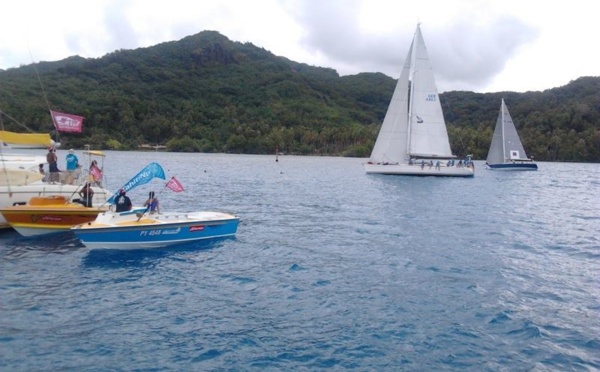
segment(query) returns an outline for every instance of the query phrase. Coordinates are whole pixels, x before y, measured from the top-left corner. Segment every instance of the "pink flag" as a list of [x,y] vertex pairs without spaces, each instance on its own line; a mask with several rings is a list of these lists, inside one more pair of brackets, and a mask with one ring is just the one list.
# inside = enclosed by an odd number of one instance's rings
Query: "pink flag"
[[181,183],[174,177],[173,177],[167,182],[166,187],[176,192],[180,192],[185,190],[184,189]]
[[85,117],[53,111],[50,111],[56,130],[60,132],[82,133],[82,124]]

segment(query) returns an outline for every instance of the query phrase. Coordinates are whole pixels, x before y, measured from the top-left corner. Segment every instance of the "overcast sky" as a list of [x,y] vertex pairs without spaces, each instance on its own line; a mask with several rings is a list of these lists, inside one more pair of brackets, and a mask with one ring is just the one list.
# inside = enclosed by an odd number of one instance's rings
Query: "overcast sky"
[[216,30],[233,41],[249,42],[280,56],[310,65],[333,68],[341,75],[369,72],[380,72],[397,79],[418,22],[430,55],[439,91],[466,90],[480,92],[515,91],[537,91],[562,86],[581,76],[600,76],[600,2],[593,0],[546,1],[528,0],[431,0],[427,1],[387,0],[54,0],[8,0],[0,2],[0,70],[41,61],[54,61],[77,55],[88,58],[96,58],[117,50],[152,46],[165,41],[178,40],[205,30]]

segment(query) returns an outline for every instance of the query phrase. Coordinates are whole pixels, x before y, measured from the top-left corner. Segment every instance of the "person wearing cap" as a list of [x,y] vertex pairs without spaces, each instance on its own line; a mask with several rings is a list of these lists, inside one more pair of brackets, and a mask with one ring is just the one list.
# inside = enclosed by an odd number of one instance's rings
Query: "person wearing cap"
[[125,189],[120,189],[119,194],[115,199],[116,211],[117,212],[123,212],[128,211],[132,209],[132,203],[129,197],[126,196],[126,193]]
[[66,156],[66,164],[67,176],[66,183],[69,184],[73,184],[75,179],[78,178],[76,174],[80,167],[79,164],[78,157],[74,154],[74,150],[72,149],[71,148]]

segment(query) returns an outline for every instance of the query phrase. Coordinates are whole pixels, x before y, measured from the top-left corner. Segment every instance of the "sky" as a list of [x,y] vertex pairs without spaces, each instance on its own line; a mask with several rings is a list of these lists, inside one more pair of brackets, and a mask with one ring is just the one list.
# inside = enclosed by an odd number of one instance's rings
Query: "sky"
[[416,29],[419,23],[429,53],[439,91],[472,91],[481,93],[505,91],[540,91],[562,86],[582,76],[600,76],[600,2],[592,0],[549,1],[539,0],[435,0],[410,2],[405,0],[70,0],[5,0],[0,3],[0,69],[6,69],[43,61],[55,61],[76,55],[87,58],[98,58],[117,50],[148,47],[167,41],[175,41],[205,30],[217,31],[233,41],[248,42],[296,62],[335,69],[340,75],[351,75],[363,72],[380,72],[397,80]]

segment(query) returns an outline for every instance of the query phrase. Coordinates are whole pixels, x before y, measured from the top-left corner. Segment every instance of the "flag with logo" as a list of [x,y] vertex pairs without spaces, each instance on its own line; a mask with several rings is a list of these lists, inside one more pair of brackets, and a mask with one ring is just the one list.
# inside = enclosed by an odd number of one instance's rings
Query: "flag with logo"
[[[149,164],[131,179],[121,188],[127,192],[134,188],[149,182],[154,178],[165,179],[165,174],[163,169],[161,165],[154,162]],[[120,188],[119,191],[115,192],[107,202],[112,204],[117,196],[120,194]]]
[[61,132],[82,133],[82,124],[85,117],[75,115],[58,112],[54,111],[50,111],[55,127],[57,131]]
[[174,191],[175,192],[180,192],[184,191],[184,189],[181,183],[174,177],[173,177],[167,182],[166,187]]

